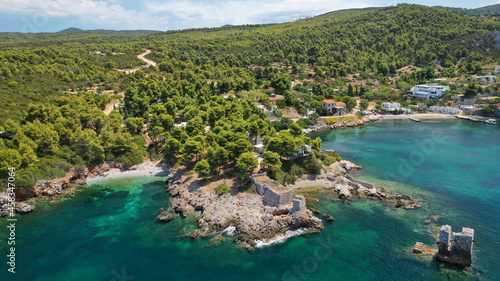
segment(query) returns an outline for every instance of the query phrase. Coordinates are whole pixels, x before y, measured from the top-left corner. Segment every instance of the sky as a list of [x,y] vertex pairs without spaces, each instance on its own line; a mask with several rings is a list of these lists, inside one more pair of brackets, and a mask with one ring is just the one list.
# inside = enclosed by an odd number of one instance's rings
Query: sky
[[98,29],[131,30],[142,29],[166,31],[190,28],[217,27],[228,24],[233,25],[289,22],[299,18],[318,15],[341,9],[371,7],[381,7],[395,5],[401,2],[420,4],[430,6],[438,5],[471,9],[499,3],[500,1],[490,0],[445,0],[403,1],[381,0],[259,0],[255,1],[245,0],[218,0],[214,1],[186,0],[60,0],[0,0],[0,32],[56,32],[71,27],[86,29]]

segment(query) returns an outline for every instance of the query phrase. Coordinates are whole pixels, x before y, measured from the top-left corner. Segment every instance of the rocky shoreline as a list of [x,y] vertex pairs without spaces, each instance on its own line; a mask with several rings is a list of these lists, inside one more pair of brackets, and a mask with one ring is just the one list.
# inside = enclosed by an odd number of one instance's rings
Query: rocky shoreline
[[394,195],[384,191],[383,189],[378,189],[372,184],[357,179],[348,174],[352,170],[357,170],[363,168],[349,161],[341,160],[329,166],[325,166],[319,175],[312,176],[310,175],[305,175],[298,179],[298,182],[290,186],[293,188],[304,188],[313,187],[317,188],[320,184],[322,189],[331,190],[338,194],[338,198],[347,201],[357,198],[370,198],[394,202],[396,208],[411,209],[419,208],[421,206],[416,203],[412,196],[406,194],[400,195]]
[[366,124],[366,123],[370,123],[378,120],[380,118],[378,117],[363,117],[362,119],[351,122],[343,121],[341,121],[335,124],[330,125],[329,127],[333,129],[337,129],[349,127],[353,127],[362,126]]
[[[167,210],[161,209],[157,219],[168,223],[176,216],[186,217],[191,214],[196,215],[199,228],[187,234],[191,238],[205,237],[224,232],[228,228],[232,229],[231,233],[234,240],[248,247],[255,247],[258,243],[265,244],[278,237],[286,236],[287,233],[301,229],[316,231],[323,229],[322,220],[315,217],[312,211],[306,208],[305,197],[298,195],[293,196],[294,191],[307,187],[303,182],[308,181],[312,184],[323,184],[321,189],[330,190],[337,193],[340,200],[351,200],[355,197],[362,198],[370,198],[393,202],[396,208],[412,209],[420,207],[410,195],[393,195],[376,188],[371,184],[356,179],[347,174],[350,170],[362,168],[350,162],[343,160],[326,167],[322,174],[313,176],[305,175],[298,180],[298,184],[287,187],[278,184],[263,174],[252,175],[252,181],[255,186],[255,193],[235,191],[231,194],[218,195],[214,188],[225,181],[219,181],[204,185],[195,174],[186,175],[182,172],[170,175],[167,180],[168,185],[167,189],[173,199],[170,206]],[[336,221],[330,214],[323,215],[327,221]]]
[[343,120],[340,121],[334,124],[328,125],[324,124],[320,124],[309,127],[311,128],[303,129],[302,131],[306,134],[314,133],[320,131],[320,130],[331,129],[337,129],[362,126],[368,123],[370,123],[379,120],[380,116],[375,117],[375,116],[371,117],[363,117],[362,119],[350,122]]
[[[31,204],[22,201],[34,198],[39,198],[50,197],[57,198],[74,197],[74,191],[69,188],[72,184],[85,184],[87,179],[87,178],[96,177],[100,174],[104,173],[114,168],[122,169],[123,168],[121,164],[112,162],[114,163],[106,163],[99,165],[87,165],[84,170],[81,170],[73,168],[67,173],[65,177],[48,180],[40,180],[31,188],[22,190],[16,189],[15,194],[16,201],[15,210],[17,213],[24,214],[34,211],[35,206]],[[9,213],[8,208],[8,194],[4,192],[0,194],[0,217],[7,217]]]

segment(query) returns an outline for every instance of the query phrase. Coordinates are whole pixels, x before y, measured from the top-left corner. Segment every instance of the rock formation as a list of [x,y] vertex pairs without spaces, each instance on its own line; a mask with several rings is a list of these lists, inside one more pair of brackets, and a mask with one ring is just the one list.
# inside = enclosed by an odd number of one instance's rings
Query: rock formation
[[16,203],[15,207],[15,211],[21,214],[25,214],[31,212],[35,209],[35,206],[32,205],[24,202],[18,202],[20,203]]
[[[19,213],[28,213],[34,210],[34,206],[24,203],[19,202],[30,198],[43,196],[58,197],[70,197],[74,195],[74,191],[68,191],[67,188],[72,184],[85,184],[88,177],[94,177],[113,168],[122,168],[121,163],[105,163],[101,165],[88,165],[84,170],[72,169],[67,173],[65,177],[48,180],[38,180],[32,188],[24,189],[17,189],[14,191],[16,200],[17,201],[15,210]],[[7,209],[7,195],[4,193],[0,193],[0,217],[6,217],[9,213]]]
[[168,190],[173,198],[170,208],[161,211],[157,219],[163,221],[169,221],[177,214],[185,218],[188,214],[196,214],[200,228],[190,233],[191,237],[207,236],[224,231],[230,227],[234,227],[233,235],[235,241],[240,242],[248,246],[254,246],[257,240],[269,240],[288,231],[301,228],[315,230],[322,229],[323,225],[320,219],[316,218],[311,211],[305,208],[305,197],[297,196],[293,197],[293,193],[290,189],[274,183],[268,178],[262,175],[258,175],[252,179],[257,187],[257,194],[242,192],[235,194],[218,195],[214,190],[215,183],[202,186],[194,175],[168,178],[169,185]]
[[416,242],[416,243],[412,248],[412,252],[414,253],[423,255],[428,256],[434,255],[436,251],[429,246],[430,245],[425,245],[424,243],[420,242]]
[[474,235],[474,229],[468,228],[462,228],[462,232],[457,233],[452,231],[451,226],[447,225],[443,225],[440,230],[439,239],[437,243],[438,247],[438,253],[436,254],[436,258],[442,261],[454,264],[461,266],[470,266],[472,262],[472,258]]
[[337,192],[340,199],[347,200],[351,200],[355,196],[360,198],[364,198],[369,197],[386,201],[395,201],[395,208],[414,209],[420,207],[414,200],[411,196],[407,195],[393,195],[382,191],[374,187],[372,184],[358,180],[349,175],[337,177],[331,184],[333,186],[329,187],[334,191]]

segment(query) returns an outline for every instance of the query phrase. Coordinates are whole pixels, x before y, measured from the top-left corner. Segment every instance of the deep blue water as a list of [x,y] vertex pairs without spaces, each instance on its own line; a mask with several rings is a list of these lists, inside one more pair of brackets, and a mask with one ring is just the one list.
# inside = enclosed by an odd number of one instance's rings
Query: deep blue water
[[[183,235],[196,227],[194,217],[183,219],[177,217],[168,224],[157,222],[155,218],[161,207],[168,207],[169,199],[165,189],[164,178],[158,177],[115,180],[91,185],[81,189],[74,197],[58,203],[40,204],[34,213],[18,217],[16,236],[16,274],[7,273],[7,233],[4,221],[0,222],[0,261],[0,280],[201,280],[500,280],[500,203],[500,127],[457,120],[427,121],[416,123],[404,120],[385,120],[360,128],[345,129],[321,134],[324,149],[334,148],[345,158],[365,167],[355,174],[393,193],[407,193],[422,200],[422,208],[415,210],[394,209],[392,205],[367,199],[346,203],[336,202],[334,194],[320,194],[320,202],[307,202],[312,206],[335,217],[335,223],[324,222],[326,227],[322,232],[294,237],[281,244],[249,251],[235,244],[229,239],[219,242],[210,241],[212,237],[205,239],[193,240]],[[476,238],[473,266],[465,271],[443,265],[431,259],[418,257],[409,252],[417,240],[433,246],[433,227],[448,223],[458,232],[462,226],[475,228]],[[440,216],[436,224],[424,222],[429,216]]]

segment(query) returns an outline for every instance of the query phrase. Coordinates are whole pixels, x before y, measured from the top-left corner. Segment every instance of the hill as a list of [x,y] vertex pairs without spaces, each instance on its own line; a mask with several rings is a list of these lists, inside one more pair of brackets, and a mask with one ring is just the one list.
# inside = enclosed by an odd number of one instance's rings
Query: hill
[[[332,12],[315,17],[287,23],[277,24],[249,25],[162,32],[148,31],[83,30],[72,28],[55,33],[28,34],[10,33],[0,33],[0,95],[3,99],[0,124],[9,116],[19,120],[26,105],[31,102],[42,103],[53,102],[66,91],[77,92],[87,90],[96,85],[118,91],[124,75],[112,69],[134,67],[143,63],[135,57],[145,48],[154,50],[148,57],[158,62],[161,71],[191,70],[203,74],[207,79],[218,80],[232,77],[224,65],[236,73],[252,64],[265,67],[277,63],[293,67],[304,66],[314,71],[317,78],[340,77],[356,73],[373,73],[384,76],[391,74],[397,69],[412,64],[423,67],[433,61],[452,72],[458,63],[467,64],[486,63],[500,58],[495,39],[488,33],[500,30],[500,24],[494,20],[472,17],[460,11],[439,9],[418,5],[401,5],[389,7],[345,10]],[[109,50],[106,56],[89,54],[97,50]],[[255,77],[251,79],[242,74],[238,79],[254,81]]]
[[75,34],[85,34],[106,35],[146,35],[156,33],[161,31],[151,30],[110,30],[102,29],[88,30],[84,30],[77,28],[72,27],[58,32],[56,33]]
[[491,5],[479,8],[467,10],[468,14],[473,15],[485,15],[500,14],[500,4],[493,4],[495,5]]
[[[467,82],[468,78],[483,71],[483,66],[500,60],[500,22],[488,18],[472,16],[460,11],[433,8],[417,5],[402,4],[398,6],[374,9],[337,11],[294,22],[277,24],[233,26],[140,34],[125,34],[114,31],[84,31],[73,28],[57,33],[28,34],[6,33],[0,35],[0,133],[0,178],[8,176],[7,167],[16,167],[16,187],[30,187],[36,180],[62,177],[72,166],[84,171],[84,165],[115,161],[126,167],[142,162],[144,156],[191,165],[202,177],[210,179],[216,169],[218,175],[228,168],[244,178],[258,163],[251,152],[255,149],[249,139],[264,138],[267,152],[264,160],[270,166],[270,176],[281,183],[292,182],[301,174],[321,171],[320,161],[332,164],[339,155],[312,153],[291,161],[299,148],[309,145],[319,152],[322,139],[311,140],[303,135],[302,129],[322,120],[327,123],[340,122],[339,118],[320,119],[319,115],[332,115],[320,101],[332,98],[342,106],[338,113],[352,112],[355,107],[375,106],[385,101],[393,101],[420,112],[437,103],[444,106],[445,100],[419,102],[405,94],[412,84],[429,82],[438,77],[461,77],[466,87],[459,85],[469,95],[482,91],[481,87]],[[310,118],[301,118],[297,123],[285,118],[278,121],[270,121],[261,107],[269,109],[276,107],[278,116],[286,109],[290,114],[305,115],[307,108],[317,110]],[[148,50],[147,58],[159,64],[138,70],[144,62],[135,56]],[[356,117],[344,116],[342,120],[352,122]],[[490,85],[489,91],[497,90],[500,85]],[[271,98],[271,87],[276,95]]]

